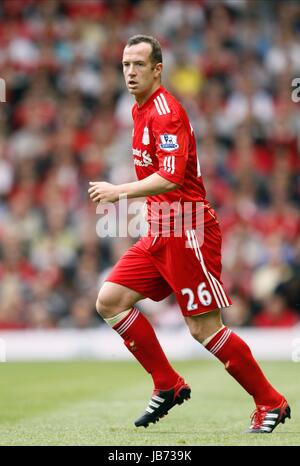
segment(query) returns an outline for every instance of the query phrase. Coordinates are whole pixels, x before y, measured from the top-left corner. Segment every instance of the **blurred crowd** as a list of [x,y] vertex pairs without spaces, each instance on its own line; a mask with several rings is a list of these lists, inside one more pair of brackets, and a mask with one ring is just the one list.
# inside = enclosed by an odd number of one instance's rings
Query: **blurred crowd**
[[[0,103],[0,329],[45,328],[78,328],[97,327],[103,321],[97,316],[94,304],[99,286],[110,268],[136,239],[128,238],[98,238],[96,231],[97,213],[87,194],[89,180],[104,180],[115,183],[131,182],[135,177],[131,156],[131,108],[133,101],[124,87],[121,62],[123,48],[129,36],[138,33],[153,34],[163,46],[164,64],[163,84],[181,101],[188,113],[196,134],[201,168],[209,200],[217,211],[223,234],[223,280],[234,302],[232,310],[224,313],[226,324],[239,326],[252,325],[263,327],[293,326],[300,320],[300,104],[292,100],[292,80],[300,75],[300,5],[298,1],[249,0],[198,0],[193,1],[159,0],[2,0],[0,4],[0,75],[6,84],[6,103]],[[162,303],[140,302],[140,306],[157,325],[178,327],[184,323],[174,297],[170,297]]]

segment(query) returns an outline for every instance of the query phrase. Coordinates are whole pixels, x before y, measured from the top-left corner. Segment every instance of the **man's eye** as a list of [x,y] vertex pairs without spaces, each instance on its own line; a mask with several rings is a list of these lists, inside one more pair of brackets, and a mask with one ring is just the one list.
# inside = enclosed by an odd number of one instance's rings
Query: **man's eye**
[[[142,62],[138,63],[136,63],[133,65],[139,67],[143,67],[146,65]],[[128,63],[123,63],[123,67],[126,68],[130,66],[130,64]]]

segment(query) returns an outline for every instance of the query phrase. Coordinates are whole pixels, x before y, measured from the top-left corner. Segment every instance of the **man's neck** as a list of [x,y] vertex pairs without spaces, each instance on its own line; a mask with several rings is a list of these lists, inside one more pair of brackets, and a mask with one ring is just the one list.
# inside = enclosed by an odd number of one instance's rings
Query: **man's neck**
[[140,107],[150,98],[152,94],[154,94],[161,85],[160,81],[159,83],[157,83],[152,87],[151,92],[150,90],[147,94],[140,96],[135,96],[135,99],[137,103],[138,107]]

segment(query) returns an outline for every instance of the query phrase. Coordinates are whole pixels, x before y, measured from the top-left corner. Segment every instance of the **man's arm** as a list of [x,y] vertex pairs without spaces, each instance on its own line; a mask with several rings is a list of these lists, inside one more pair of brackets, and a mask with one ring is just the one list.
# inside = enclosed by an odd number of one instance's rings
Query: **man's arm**
[[156,173],[153,174],[141,180],[129,183],[119,185],[115,185],[105,182],[90,182],[89,195],[93,202],[99,202],[104,203],[111,202],[115,202],[122,198],[122,197],[133,198],[156,195],[175,190],[181,186],[169,181]]

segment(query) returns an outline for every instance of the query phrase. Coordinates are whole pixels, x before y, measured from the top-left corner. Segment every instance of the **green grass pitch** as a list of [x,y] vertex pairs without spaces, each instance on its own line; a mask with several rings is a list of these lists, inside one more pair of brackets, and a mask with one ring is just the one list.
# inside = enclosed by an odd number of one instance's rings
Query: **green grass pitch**
[[0,445],[132,445],[173,446],[212,445],[300,445],[299,364],[291,362],[263,362],[262,366],[267,376],[276,387],[288,397],[292,411],[292,419],[287,421],[284,425],[280,424],[272,434],[245,434],[250,421],[249,417],[254,406],[252,400],[230,377],[218,361],[200,361],[175,362],[174,366],[186,379],[192,387],[192,399],[180,406],[174,407],[167,416],[158,423],[147,428],[135,428],[133,422],[146,406],[152,391],[151,378],[134,362],[99,362],[95,361],[27,363],[0,363]]

